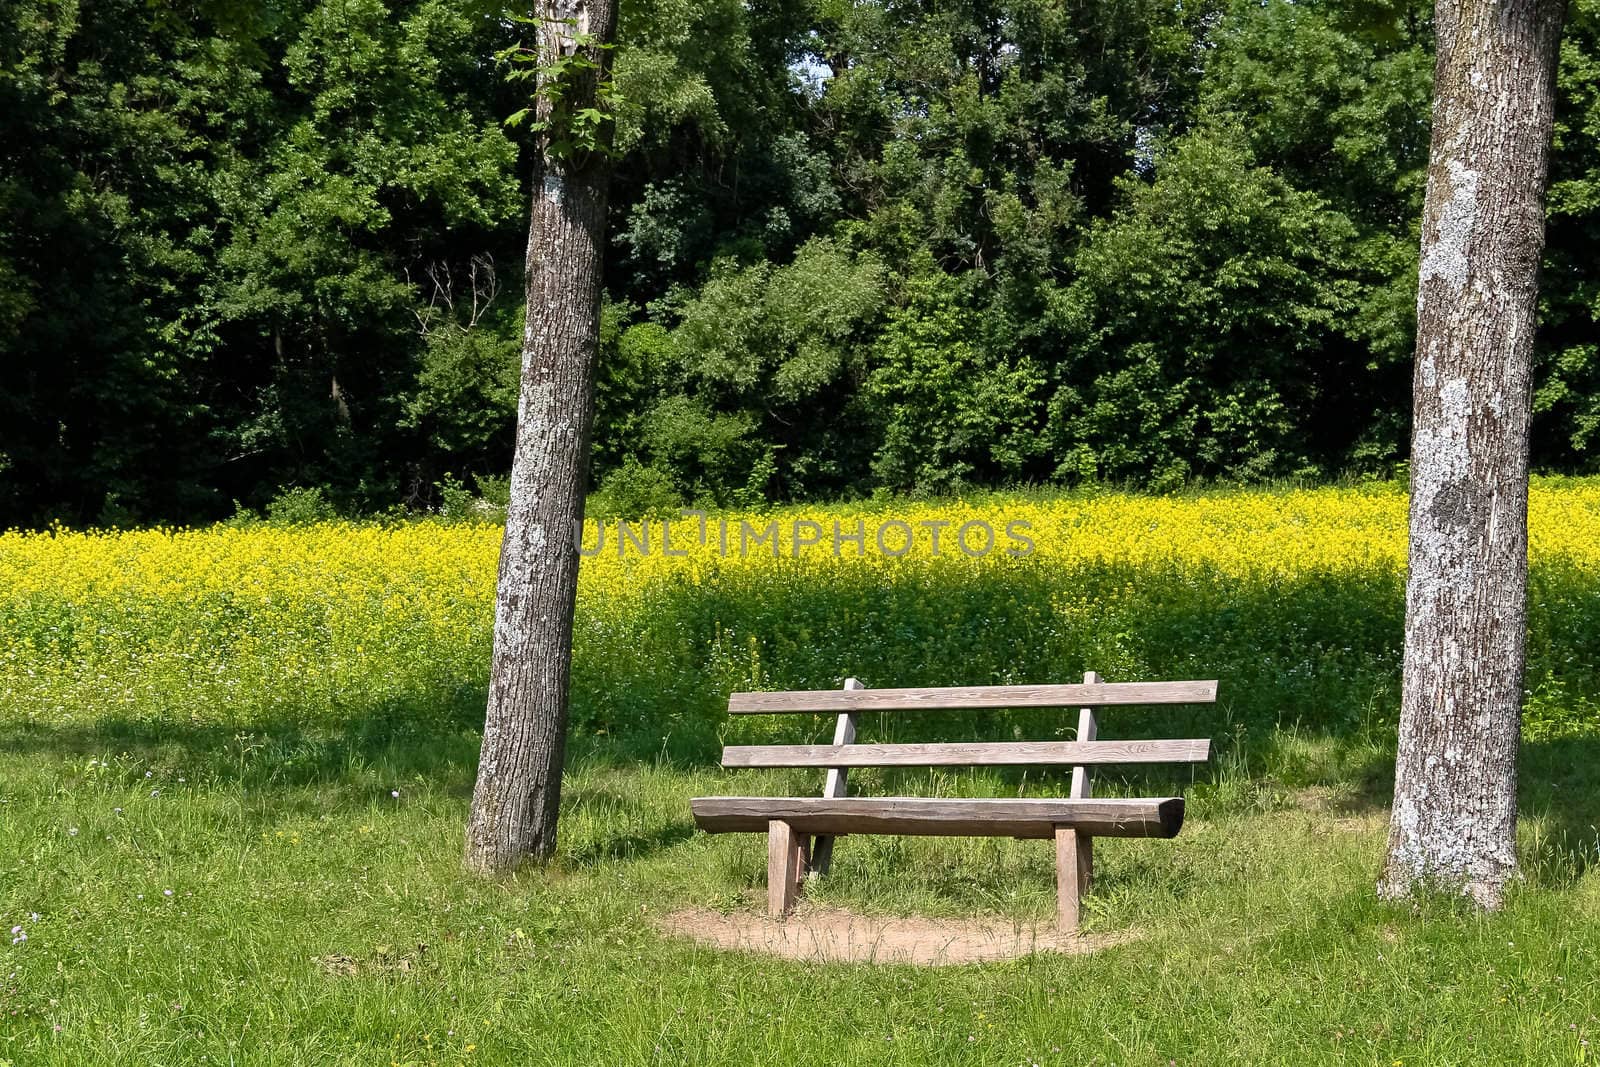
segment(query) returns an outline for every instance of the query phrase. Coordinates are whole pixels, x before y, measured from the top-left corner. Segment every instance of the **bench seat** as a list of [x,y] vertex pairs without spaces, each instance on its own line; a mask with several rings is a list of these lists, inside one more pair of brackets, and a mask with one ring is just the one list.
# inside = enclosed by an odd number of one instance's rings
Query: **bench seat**
[[941,836],[990,836],[1050,840],[1060,826],[1098,837],[1175,838],[1183,822],[1184,798],[998,799],[894,797],[847,798],[718,796],[692,799],[691,808],[697,826],[708,832],[767,832],[773,820],[788,822],[797,833],[837,835],[860,833]]

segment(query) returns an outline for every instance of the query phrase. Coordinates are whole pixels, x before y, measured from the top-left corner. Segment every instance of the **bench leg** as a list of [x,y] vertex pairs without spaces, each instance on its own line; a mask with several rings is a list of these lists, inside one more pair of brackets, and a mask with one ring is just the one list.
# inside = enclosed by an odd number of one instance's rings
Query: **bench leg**
[[768,900],[769,914],[776,919],[782,919],[793,909],[805,877],[809,847],[809,836],[796,833],[790,823],[779,820],[769,820],[768,827]]
[[831,868],[831,860],[835,838],[834,835],[818,835],[812,840],[811,861],[808,866],[807,877],[813,879],[826,876]]
[[1088,891],[1092,875],[1093,859],[1092,836],[1069,828],[1057,826],[1055,830],[1058,901],[1058,924],[1062,930],[1077,931],[1081,918],[1081,898]]

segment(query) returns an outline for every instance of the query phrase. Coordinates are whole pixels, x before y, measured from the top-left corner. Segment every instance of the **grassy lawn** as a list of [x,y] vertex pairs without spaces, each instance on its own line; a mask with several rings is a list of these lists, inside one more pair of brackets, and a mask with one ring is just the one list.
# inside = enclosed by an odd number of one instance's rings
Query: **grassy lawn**
[[[1328,743],[1283,738],[1279,764],[1250,777],[1227,769],[1191,784],[1190,822],[1174,842],[1102,841],[1088,929],[1136,931],[1133,941],[1097,954],[948,968],[807,964],[721,953],[656,934],[650,915],[683,905],[757,909],[764,880],[764,843],[757,835],[699,835],[688,818],[687,798],[703,791],[815,789],[801,772],[744,773],[618,760],[599,750],[578,753],[567,784],[560,862],[496,885],[465,879],[457,865],[476,738],[465,729],[384,741],[377,730],[361,734],[82,731],[10,730],[0,765],[0,917],[28,939],[0,947],[0,1060],[15,1064],[324,1063],[359,1064],[777,1062],[1202,1064],[1215,1063],[1591,1063],[1600,1025],[1600,874],[1573,817],[1594,816],[1593,750],[1537,751],[1524,852],[1531,874],[1504,914],[1482,919],[1448,902],[1382,906],[1371,892],[1385,832],[1383,813],[1359,787],[1287,789],[1273,772],[1307,760],[1355,766],[1384,758],[1376,748],[1334,753]],[[811,897],[864,911],[1045,919],[1053,905],[1050,848],[1039,842],[848,837],[840,845],[834,877]],[[1001,778],[947,778],[920,786],[981,794],[1015,787]]]
[[[1524,880],[1501,915],[1481,917],[1448,900],[1389,906],[1374,899],[1392,767],[1403,598],[1404,496],[1386,487],[1156,499],[1114,495],[917,505],[909,519],[1029,521],[1035,556],[721,556],[713,538],[686,557],[586,559],[576,626],[572,746],[557,862],[497,884],[465,878],[458,863],[484,703],[497,529],[427,524],[0,536],[0,1065],[696,1063],[1293,1064],[1591,1064],[1600,1018],[1600,481],[1535,485],[1527,711],[1521,772]],[[720,952],[659,934],[652,919],[682,906],[759,912],[764,901],[765,841],[695,832],[687,803],[697,793],[818,791],[821,772],[721,772],[718,744],[824,738],[831,722],[807,716],[724,716],[730,689],[834,687],[849,673],[874,686],[1064,681],[1093,668],[1112,680],[1217,677],[1215,707],[1107,710],[1103,738],[1211,736],[1213,764],[1097,780],[1097,793],[1185,792],[1189,819],[1176,841],[1100,841],[1087,931],[1130,936],[1104,952],[935,969],[794,962]],[[872,914],[1048,921],[1055,903],[1051,848],[1043,842],[847,837],[811,901]],[[862,740],[1064,738],[1059,713],[886,716],[863,722]],[[1018,773],[856,774],[862,792],[1034,796],[1064,792],[1066,777]]]

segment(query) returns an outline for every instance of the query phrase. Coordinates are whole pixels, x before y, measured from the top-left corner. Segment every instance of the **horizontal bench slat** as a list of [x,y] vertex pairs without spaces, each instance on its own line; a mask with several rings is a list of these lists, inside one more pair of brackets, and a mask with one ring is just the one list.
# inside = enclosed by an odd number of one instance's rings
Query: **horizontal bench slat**
[[792,767],[991,766],[1123,764],[1202,762],[1209,758],[1209,739],[1161,739],[1112,741],[810,745],[725,746],[721,763],[726,767],[769,768]]
[[1077,684],[758,692],[737,692],[729,695],[729,713],[848,712],[1044,707],[1071,707],[1161,704],[1210,703],[1216,700],[1217,680]]
[[835,835],[861,833],[947,836],[997,836],[1021,838],[1053,838],[1056,826],[1068,827],[1096,836],[1173,838],[1183,822],[1183,798],[1023,799],[702,797],[690,801],[697,826],[709,832],[766,832],[770,820],[786,821],[799,833]]

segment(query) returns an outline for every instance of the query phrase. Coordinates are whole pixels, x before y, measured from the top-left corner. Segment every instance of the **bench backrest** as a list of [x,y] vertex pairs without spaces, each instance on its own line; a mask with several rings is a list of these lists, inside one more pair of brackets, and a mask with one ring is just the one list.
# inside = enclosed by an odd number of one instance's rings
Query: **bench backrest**
[[1191,681],[1062,684],[886,689],[873,690],[858,686],[835,690],[772,692],[737,692],[730,695],[728,709],[732,714],[811,712],[851,712],[1052,707],[1101,707],[1105,706],[1208,703],[1216,701],[1217,680]]
[[[829,787],[836,771],[852,767],[1071,765],[1081,770],[1088,765],[1199,762],[1209,759],[1209,739],[1097,741],[1096,707],[1136,705],[1210,703],[1216,701],[1216,680],[1104,683],[1091,671],[1083,684],[956,687],[870,690],[851,678],[841,690],[733,693],[728,706],[733,714],[838,712],[839,716],[833,745],[731,745],[724,747],[722,765],[729,767],[831,767]],[[881,744],[855,744],[856,718],[860,713],[878,711],[1069,707],[1080,707],[1078,740]]]

